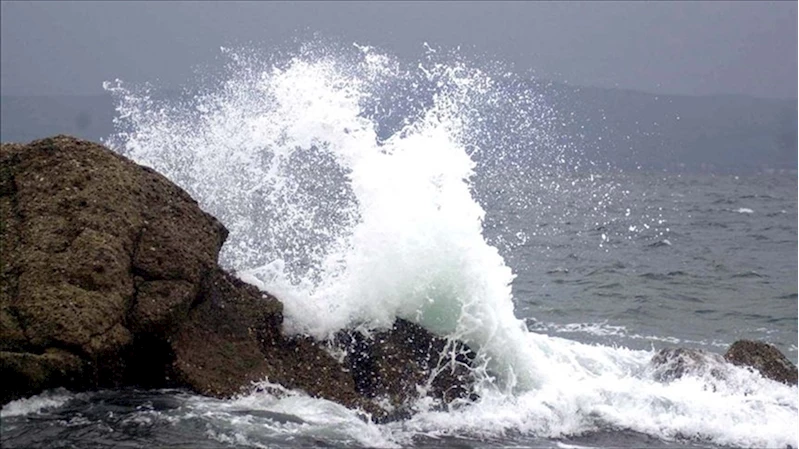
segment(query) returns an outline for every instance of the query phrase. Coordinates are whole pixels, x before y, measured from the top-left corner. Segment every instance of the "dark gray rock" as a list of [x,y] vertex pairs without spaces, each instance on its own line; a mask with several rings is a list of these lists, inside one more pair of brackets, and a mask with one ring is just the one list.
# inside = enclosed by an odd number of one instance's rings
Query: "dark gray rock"
[[397,319],[391,329],[366,336],[357,331],[341,332],[337,338],[339,344],[346,352],[345,362],[352,373],[358,393],[370,398],[387,399],[396,417],[412,413],[408,406],[418,399],[421,392],[445,405],[456,399],[463,398],[474,399],[471,368],[475,355],[473,351],[461,342],[448,340],[431,334],[418,325],[402,319]]

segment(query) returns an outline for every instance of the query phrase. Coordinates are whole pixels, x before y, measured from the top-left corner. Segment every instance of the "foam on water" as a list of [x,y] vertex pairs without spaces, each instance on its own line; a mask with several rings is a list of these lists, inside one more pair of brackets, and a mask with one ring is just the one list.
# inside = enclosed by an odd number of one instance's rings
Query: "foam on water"
[[301,446],[303,440],[313,441],[321,440],[338,445],[350,445],[354,443],[367,447],[398,447],[397,442],[392,440],[390,433],[383,431],[376,425],[365,419],[357,412],[330,401],[312,398],[301,392],[290,391],[263,381],[256,392],[227,401],[198,397],[191,397],[185,405],[189,415],[198,416],[214,424],[209,432],[210,437],[223,443],[256,446],[268,436],[276,440],[284,439],[287,435]]
[[[710,374],[710,370],[694,373],[668,383],[654,381],[645,367],[652,353],[585,345],[556,338],[549,338],[547,343],[562,352],[548,360],[562,377],[535,389],[509,395],[497,389],[485,389],[478,402],[444,411],[430,407],[423,399],[416,406],[418,412],[408,420],[379,425],[364,420],[360,413],[325,400],[311,398],[301,393],[268,388],[228,401],[196,397],[189,404],[190,414],[225,423],[216,425],[212,436],[222,442],[255,442],[267,435],[277,436],[288,434],[298,438],[315,438],[343,445],[355,443],[369,447],[394,447],[411,445],[420,438],[442,439],[451,437],[492,441],[514,435],[526,435],[541,439],[562,440],[599,431],[624,430],[653,435],[666,440],[686,440],[700,443],[749,447],[784,447],[796,441],[795,391],[735,366],[713,366],[724,375]],[[278,416],[265,420],[249,417],[258,415],[258,411],[273,413]],[[569,376],[568,366],[577,373]],[[292,419],[280,419],[284,415],[290,415]]]
[[28,398],[11,401],[3,406],[0,412],[0,418],[7,418],[37,413],[45,409],[58,407],[68,402],[73,395],[64,390],[52,390]]
[[[552,113],[532,90],[519,88],[510,74],[488,74],[451,55],[430,50],[418,64],[409,66],[367,47],[343,48],[315,43],[285,56],[268,58],[251,53],[222,50],[229,63],[219,76],[200,89],[166,97],[146,87],[130,87],[119,81],[105,85],[118,100],[118,134],[107,143],[140,163],[150,165],[189,191],[205,209],[219,218],[232,232],[221,257],[247,281],[276,294],[285,304],[285,331],[324,338],[345,327],[386,328],[397,317],[409,319],[438,334],[464,340],[478,352],[479,402],[444,412],[429,409],[423,400],[411,420],[382,426],[365,425],[354,410],[331,412],[329,403],[308,398],[274,402],[260,392],[241,399],[303,417],[317,412],[321,421],[340,415],[350,436],[365,445],[388,446],[407,442],[416,435],[469,435],[497,437],[508,431],[555,438],[603,429],[630,429],[663,438],[688,438],[741,446],[797,446],[797,391],[740,369],[731,369],[724,380],[692,376],[667,384],[653,381],[647,367],[652,352],[588,345],[530,332],[515,315],[510,285],[514,276],[495,247],[482,234],[485,212],[474,196],[474,169],[502,183],[502,164],[513,164],[514,145],[526,147],[529,176],[569,162],[550,131]],[[515,198],[514,202],[534,204],[531,198]]]

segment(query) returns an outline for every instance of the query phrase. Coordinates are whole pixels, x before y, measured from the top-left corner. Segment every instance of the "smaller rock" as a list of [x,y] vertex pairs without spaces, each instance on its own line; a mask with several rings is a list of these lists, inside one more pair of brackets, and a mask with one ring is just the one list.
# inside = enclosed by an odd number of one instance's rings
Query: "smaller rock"
[[747,340],[739,340],[732,344],[724,356],[725,360],[735,365],[740,366],[749,367],[759,372],[763,377],[767,378],[790,385],[797,385],[797,367],[792,363],[774,346],[764,342]]
[[682,348],[666,348],[659,351],[655,354],[650,362],[653,378],[658,381],[663,382],[669,382],[681,378],[686,375],[695,375],[700,376],[708,374],[714,378],[719,379],[723,378],[723,368],[725,361],[720,355],[706,351],[696,349]]
[[433,335],[418,325],[398,318],[391,329],[366,336],[357,331],[342,332],[337,337],[338,344],[348,353],[344,360],[352,374],[357,392],[369,398],[386,399],[394,411],[386,420],[400,418],[411,413],[408,408],[422,393],[445,404],[459,398],[475,399],[471,369],[475,353],[463,343],[449,340]]

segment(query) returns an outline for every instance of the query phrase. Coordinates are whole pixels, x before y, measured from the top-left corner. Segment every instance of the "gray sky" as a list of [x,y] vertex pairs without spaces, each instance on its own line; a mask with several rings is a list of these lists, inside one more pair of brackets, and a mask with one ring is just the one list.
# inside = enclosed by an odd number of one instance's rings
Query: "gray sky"
[[695,94],[742,94],[765,97],[797,98],[797,2],[789,2],[547,2],[355,2],[243,3],[221,2],[35,2],[3,1],[1,12],[0,66],[2,94],[85,94],[102,92],[101,82],[117,78],[134,82],[150,81],[172,86],[190,80],[195,67],[214,62],[221,46],[254,45],[268,48],[314,32],[337,40],[372,45],[401,57],[418,57],[423,51],[423,41],[435,46],[461,46],[463,52],[483,55],[513,63],[519,72],[532,71],[538,77],[580,85],[619,87],[662,93]]

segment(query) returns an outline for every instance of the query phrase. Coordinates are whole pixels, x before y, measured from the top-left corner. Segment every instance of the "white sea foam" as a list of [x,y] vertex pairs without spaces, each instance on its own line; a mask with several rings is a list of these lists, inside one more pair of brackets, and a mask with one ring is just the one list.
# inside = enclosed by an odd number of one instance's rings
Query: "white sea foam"
[[[529,329],[536,332],[540,332],[562,334],[568,334],[579,333],[592,335],[600,337],[620,337],[624,339],[635,340],[642,340],[652,342],[666,343],[670,345],[689,345],[708,346],[718,348],[729,348],[730,342],[715,340],[696,340],[674,337],[676,336],[644,335],[631,332],[624,326],[608,324],[606,321],[601,322],[579,323],[556,323],[535,321],[527,325]],[[766,334],[770,332],[758,330]]]
[[199,417],[215,425],[209,427],[210,437],[224,443],[258,446],[265,436],[278,439],[282,436],[297,440],[301,446],[303,438],[323,440],[335,445],[349,445],[353,443],[366,447],[400,447],[390,430],[381,427],[364,418],[363,414],[326,400],[313,398],[301,392],[288,391],[277,385],[264,381],[255,392],[228,400],[220,400],[196,396],[188,399],[182,419]]
[[[471,192],[476,155],[483,160],[504,160],[510,133],[532,149],[549,147],[548,110],[535,93],[523,90],[505,91],[490,74],[438,53],[429,53],[417,66],[408,66],[364,46],[350,51],[312,44],[287,57],[271,61],[248,53],[224,51],[231,61],[220,81],[181,99],[159,98],[156,93],[117,82],[106,85],[118,101],[120,133],[108,142],[116,150],[153,167],[184,187],[232,231],[222,256],[244,279],[278,295],[285,304],[285,331],[325,337],[346,326],[387,327],[397,317],[407,318],[437,333],[467,341],[478,353],[479,402],[447,411],[428,410],[424,401],[409,421],[378,426],[364,423],[355,411],[299,394],[281,396],[259,393],[216,405],[218,411],[243,405],[299,416],[307,424],[276,423],[277,432],[336,432],[370,447],[406,444],[416,435],[463,435],[497,437],[507,431],[556,438],[602,429],[630,429],[663,438],[686,438],[745,447],[797,445],[797,390],[735,368],[724,381],[689,376],[668,384],[655,382],[646,371],[652,352],[589,345],[531,332],[514,315],[510,285],[514,276],[498,252],[482,235],[484,211]],[[235,444],[249,424],[242,418],[237,430],[215,437]],[[542,156],[541,167],[564,159],[556,151]]]
[[4,405],[0,411],[0,418],[6,418],[36,413],[49,408],[55,408],[64,404],[75,396],[65,390],[51,390],[38,395],[31,396],[31,397],[12,401]]

